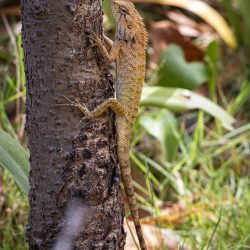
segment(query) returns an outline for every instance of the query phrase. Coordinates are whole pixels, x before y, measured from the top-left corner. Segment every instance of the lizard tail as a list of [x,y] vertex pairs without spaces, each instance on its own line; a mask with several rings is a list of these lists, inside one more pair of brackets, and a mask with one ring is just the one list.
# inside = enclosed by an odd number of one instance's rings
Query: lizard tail
[[[127,148],[127,150],[121,146],[121,147],[122,148],[118,147],[118,155],[123,156],[118,158],[121,158],[119,159],[121,167],[121,172],[122,180],[129,205],[131,213],[135,227],[140,246],[141,250],[145,250],[147,249],[145,241],[143,235],[141,225],[139,219],[139,215],[135,197],[133,185],[133,181],[131,175],[131,169],[129,161],[129,148]],[[123,151],[123,152],[119,152],[119,151]]]

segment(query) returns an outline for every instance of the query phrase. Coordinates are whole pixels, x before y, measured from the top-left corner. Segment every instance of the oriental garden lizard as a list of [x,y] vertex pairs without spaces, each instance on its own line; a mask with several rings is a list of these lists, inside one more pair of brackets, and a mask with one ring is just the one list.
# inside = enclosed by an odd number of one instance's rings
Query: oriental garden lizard
[[116,98],[110,98],[100,105],[96,107],[93,111],[89,111],[84,104],[67,99],[69,103],[64,105],[76,107],[82,112],[87,119],[93,119],[99,116],[110,107],[116,114],[117,145],[118,157],[121,168],[121,174],[124,187],[135,226],[141,249],[145,250],[146,246],[141,228],[134,190],[132,180],[130,162],[129,157],[131,133],[134,122],[137,115],[145,76],[146,53],[147,39],[147,33],[141,17],[131,2],[116,0],[112,2],[112,11],[116,21],[116,26],[115,41],[113,42],[109,39],[104,37],[111,48],[110,53],[102,43],[97,34],[93,33],[90,37],[93,44],[97,46],[104,58],[110,63],[116,61],[116,79],[115,84]]

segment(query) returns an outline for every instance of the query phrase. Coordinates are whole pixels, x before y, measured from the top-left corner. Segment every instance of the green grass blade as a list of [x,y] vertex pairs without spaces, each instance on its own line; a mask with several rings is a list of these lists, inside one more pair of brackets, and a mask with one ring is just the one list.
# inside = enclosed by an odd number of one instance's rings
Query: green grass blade
[[[131,159],[139,168],[140,169],[146,174],[147,173],[147,169],[145,165],[142,163],[140,161],[136,156],[135,154],[130,151],[130,157]],[[156,186],[159,186],[160,184],[160,183],[155,176],[151,173],[150,172],[149,177]]]
[[242,109],[242,108],[249,99],[250,97],[250,83],[249,81],[245,81],[242,85],[239,93],[233,102],[228,108],[229,113],[233,115],[237,113],[238,111]]
[[218,220],[215,226],[211,236],[208,243],[206,250],[208,250],[210,245],[211,245],[212,241],[213,238],[216,232],[221,220],[222,215],[222,211],[220,211],[219,219]]
[[7,169],[19,186],[23,192],[27,194],[28,193],[29,185],[28,181],[29,165],[29,155],[27,151],[20,145],[18,141],[13,138],[0,128],[0,165],[6,169]]

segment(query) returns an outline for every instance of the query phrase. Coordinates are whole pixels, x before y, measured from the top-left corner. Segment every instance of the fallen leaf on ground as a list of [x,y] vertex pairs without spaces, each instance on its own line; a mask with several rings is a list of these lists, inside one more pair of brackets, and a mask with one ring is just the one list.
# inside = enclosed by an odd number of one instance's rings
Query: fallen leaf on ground
[[[163,246],[168,249],[171,250],[177,250],[180,243],[180,239],[178,235],[172,230],[164,229],[159,228],[154,226],[142,224],[142,228],[147,247],[148,250],[154,250],[160,248],[161,250]],[[138,245],[138,243],[136,233],[134,227],[134,225],[132,221],[128,221],[128,226],[126,222],[125,225],[125,231],[127,232],[127,236],[126,241],[125,250],[138,250],[138,249],[134,241],[133,236],[135,237]],[[132,232],[132,234],[131,235],[130,228]]]

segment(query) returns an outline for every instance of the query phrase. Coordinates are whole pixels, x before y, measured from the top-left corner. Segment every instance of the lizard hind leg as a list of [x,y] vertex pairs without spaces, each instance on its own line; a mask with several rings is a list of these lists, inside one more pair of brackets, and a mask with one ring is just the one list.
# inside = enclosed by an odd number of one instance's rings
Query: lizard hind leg
[[73,101],[64,96],[64,98],[69,102],[66,104],[61,104],[59,105],[65,106],[69,106],[74,107],[78,109],[84,114],[85,118],[89,119],[93,119],[98,117],[103,113],[109,108],[110,108],[117,114],[123,116],[125,115],[125,109],[123,105],[116,99],[114,98],[110,98],[106,100],[101,104],[91,111],[83,104],[82,104],[76,99]]

